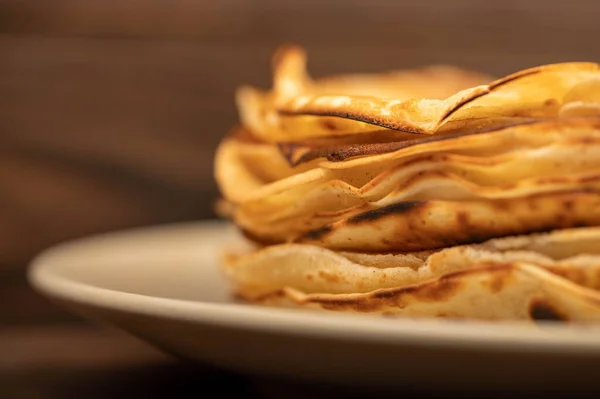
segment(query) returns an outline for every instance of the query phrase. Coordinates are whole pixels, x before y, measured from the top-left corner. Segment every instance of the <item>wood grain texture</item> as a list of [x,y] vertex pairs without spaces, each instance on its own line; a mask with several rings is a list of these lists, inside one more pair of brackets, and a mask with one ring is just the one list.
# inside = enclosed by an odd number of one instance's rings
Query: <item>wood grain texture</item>
[[[555,397],[571,397],[597,399],[600,395],[598,387],[581,387],[574,392],[549,388],[529,389],[476,389],[472,386],[465,386],[449,391],[441,388],[442,384],[434,382],[428,385],[408,383],[403,387],[394,390],[384,389],[379,390],[348,387],[324,383],[312,383],[301,378],[285,380],[271,377],[262,373],[238,373],[209,364],[184,362],[164,355],[146,344],[128,335],[111,330],[78,326],[19,326],[0,330],[0,397],[11,399],[57,399],[84,398],[88,399],[173,398],[201,398],[214,396],[213,392],[218,392],[220,397],[234,397],[248,399],[382,399],[401,397],[436,399],[458,398],[467,399],[543,399]],[[594,370],[581,370],[585,376]]]
[[251,382],[238,375],[201,364],[191,365],[160,352],[146,343],[119,331],[85,326],[43,326],[31,327],[15,326],[0,330],[0,398],[36,398],[53,399],[76,398],[131,398],[204,397],[207,391],[231,394],[235,397],[255,398]]
[[113,229],[216,217],[211,206],[219,194],[212,177],[212,159],[217,143],[238,119],[232,96],[236,86],[248,83],[264,87],[268,85],[270,55],[280,43],[295,42],[308,48],[310,71],[316,76],[346,72],[370,72],[436,63],[449,63],[498,75],[540,64],[574,60],[600,61],[596,43],[600,33],[600,2],[593,0],[564,2],[556,0],[506,1],[452,0],[406,1],[378,0],[310,0],[299,2],[273,0],[53,0],[4,0],[0,2],[0,268],[23,268],[36,253],[63,240]]

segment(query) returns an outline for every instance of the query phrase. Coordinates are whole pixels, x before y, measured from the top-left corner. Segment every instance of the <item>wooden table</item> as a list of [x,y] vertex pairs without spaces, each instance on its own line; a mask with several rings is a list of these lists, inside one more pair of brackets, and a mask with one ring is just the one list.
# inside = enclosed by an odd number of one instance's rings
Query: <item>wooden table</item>
[[10,327],[0,330],[0,399],[22,398],[47,399],[84,398],[88,399],[105,398],[202,398],[212,391],[212,395],[246,398],[312,398],[371,397],[371,393],[350,394],[335,387],[319,386],[273,379],[244,376],[203,364],[192,364],[162,353],[141,341],[117,330],[104,329],[81,323],[60,323],[55,325]]
[[199,398],[209,387],[224,393],[241,394],[251,397],[249,385],[241,378],[198,366],[190,367],[157,351],[151,347],[127,335],[79,324],[63,326],[14,327],[3,330],[0,335],[0,398],[76,398],[167,397],[185,390]]
[[[452,395],[446,392],[433,392],[427,387],[408,386],[401,392],[344,392],[337,387],[315,386],[299,382],[285,382],[274,379],[255,378],[217,369],[208,365],[192,364],[173,358],[130,336],[118,331],[101,329],[81,323],[65,323],[52,326],[25,326],[0,329],[0,398],[52,399],[77,398],[199,398],[211,395],[245,398],[351,398],[393,397],[446,398]],[[551,392],[460,392],[459,397],[487,398],[548,397]],[[600,398],[600,392],[568,392],[569,397],[573,395]]]
[[84,324],[70,323],[46,326],[9,327],[0,330],[0,398],[6,399],[21,398],[50,399],[81,398],[157,398],[188,397],[201,398],[211,391],[220,396],[251,398],[299,398],[332,397],[329,393],[324,394],[314,389],[288,383],[258,380],[217,369],[207,365],[192,364],[173,358],[134,338],[118,331],[101,329]]

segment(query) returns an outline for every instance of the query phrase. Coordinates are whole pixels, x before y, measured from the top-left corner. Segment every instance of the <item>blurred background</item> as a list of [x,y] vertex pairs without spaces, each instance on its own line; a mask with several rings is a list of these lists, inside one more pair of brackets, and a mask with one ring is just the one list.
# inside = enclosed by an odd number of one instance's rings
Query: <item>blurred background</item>
[[81,236],[130,227],[215,218],[212,205],[218,194],[212,175],[212,158],[218,141],[238,119],[232,96],[236,86],[247,83],[265,87],[270,84],[270,56],[278,44],[292,42],[308,48],[310,72],[315,76],[348,72],[371,72],[443,62],[498,75],[541,64],[565,61],[600,61],[598,49],[600,2],[596,0],[567,1],[551,0],[514,0],[492,1],[462,0],[305,0],[301,1],[263,0],[0,0],[0,325],[78,322],[31,291],[26,284],[25,270],[32,257],[49,246]]

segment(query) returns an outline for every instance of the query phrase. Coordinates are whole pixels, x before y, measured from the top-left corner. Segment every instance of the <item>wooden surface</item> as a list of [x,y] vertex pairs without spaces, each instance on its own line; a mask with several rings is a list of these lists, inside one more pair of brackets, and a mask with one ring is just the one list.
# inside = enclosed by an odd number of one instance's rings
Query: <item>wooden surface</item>
[[[309,50],[309,68],[315,76],[347,72],[370,72],[436,63],[449,63],[498,75],[544,63],[579,60],[600,61],[596,40],[600,35],[600,2],[595,0],[565,1],[553,0],[505,1],[453,0],[404,1],[382,0],[310,0],[297,2],[278,0],[1,0],[0,5],[0,376],[0,397],[56,398],[73,397],[125,397],[132,392],[144,392],[143,397],[159,397],[186,388],[202,397],[205,385],[248,397],[256,394],[255,386],[240,377],[180,364],[122,336],[104,335],[28,289],[24,269],[34,255],[56,243],[94,233],[130,227],[216,217],[211,206],[219,194],[212,177],[212,158],[218,141],[237,120],[232,94],[239,84],[269,85],[269,58],[279,43],[296,42]],[[281,397],[283,391],[275,389],[271,397]],[[410,395],[424,396],[419,388]]]
[[115,331],[110,331],[87,327],[40,327],[34,328],[11,328],[0,332],[0,398],[47,398],[54,399],[77,398],[132,398],[203,397],[210,391],[252,398],[257,397],[250,383],[242,377],[201,365],[190,365],[164,355],[134,338]]
[[166,356],[141,341],[117,331],[84,326],[39,327],[14,327],[0,331],[0,397],[8,399],[60,399],[83,398],[95,399],[174,398],[231,397],[250,399],[321,399],[406,397],[437,398],[459,397],[464,399],[477,398],[543,398],[556,397],[599,398],[600,391],[573,390],[569,392],[531,391],[474,391],[466,387],[454,392],[448,392],[437,389],[435,380],[428,386],[409,385],[394,391],[365,391],[297,381],[284,381],[265,376],[258,377],[238,374],[225,370],[215,368],[208,364],[194,364]]

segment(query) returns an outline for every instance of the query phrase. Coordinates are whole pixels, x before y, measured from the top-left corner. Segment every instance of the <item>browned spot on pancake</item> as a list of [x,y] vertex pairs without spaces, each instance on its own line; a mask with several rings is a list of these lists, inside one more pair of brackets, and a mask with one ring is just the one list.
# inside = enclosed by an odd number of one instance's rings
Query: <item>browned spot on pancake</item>
[[335,123],[331,120],[329,119],[325,119],[320,121],[321,126],[325,128],[330,130],[334,130],[338,128],[337,127]]
[[307,280],[312,281],[314,279],[314,275],[312,274],[307,274],[306,277]]
[[457,293],[463,285],[463,283],[455,273],[449,275],[443,276],[438,279],[428,283],[410,286],[405,287],[401,292],[404,294],[409,294],[420,301],[429,302],[443,301],[451,297]]
[[551,304],[545,300],[541,298],[534,298],[529,305],[529,313],[530,317],[534,320],[545,321],[568,321],[568,318],[565,316]]
[[567,177],[563,176],[548,176],[542,178],[536,179],[538,183],[543,184],[552,184],[552,183],[556,184],[568,182],[569,180]]
[[347,224],[359,224],[364,222],[368,222],[376,220],[392,214],[400,214],[410,212],[410,211],[424,207],[427,203],[427,201],[404,201],[366,212],[359,214],[347,219]]
[[527,205],[528,209],[532,211],[533,212],[535,212],[539,210],[539,204],[535,201],[530,200],[526,200],[525,202]]
[[591,280],[591,285],[590,283],[591,288],[593,288],[597,290],[600,290],[600,268],[596,270],[595,274]]
[[[387,306],[398,308],[402,308],[415,300],[423,302],[433,302],[446,300],[457,293],[463,285],[461,278],[455,278],[455,273],[433,281],[399,288],[380,289],[375,291],[368,295],[357,297],[352,296],[336,298],[329,297],[325,298],[314,298],[310,302],[319,303],[323,308],[331,310],[351,309],[356,311],[365,312],[376,311]],[[410,295],[413,298],[406,301],[402,298],[406,295]]]
[[337,311],[342,310],[352,310],[362,312],[371,312],[376,311],[380,308],[381,304],[375,302],[368,297],[361,297],[357,298],[353,297],[346,297],[334,298],[330,297],[326,298],[311,298],[306,302],[311,303],[317,303],[324,309]]
[[546,99],[543,104],[544,104],[544,106],[550,107],[559,105],[559,103],[557,99],[553,98],[548,98],[550,99]]
[[585,136],[584,137],[580,137],[574,138],[569,139],[569,142],[571,142],[583,144],[592,144],[598,142],[599,139],[597,137]]
[[574,203],[572,199],[567,199],[563,201],[562,205],[565,210],[566,211],[570,211],[573,209],[574,205]]
[[286,295],[283,289],[272,291],[265,294],[258,295],[249,293],[253,291],[246,287],[239,287],[233,294],[235,300],[245,302],[266,302],[270,301],[279,300],[286,297]]
[[579,220],[575,220],[577,221],[572,222],[570,226],[568,227],[577,228],[584,227],[593,226],[595,223],[591,221]]
[[299,238],[300,241],[305,240],[318,240],[320,239],[332,231],[332,226],[330,225],[327,225],[311,230],[307,232],[300,237]]
[[457,294],[463,286],[464,284],[460,276],[469,272],[472,270],[460,271],[448,274],[430,282],[422,284],[415,284],[410,286],[404,287],[401,291],[402,294],[409,294],[420,301],[427,302],[434,302],[443,301]]
[[[492,207],[505,212],[509,211],[514,205],[512,199],[500,199],[496,200],[493,200],[489,202]],[[529,197],[523,197],[527,199]]]
[[570,227],[572,224],[569,217],[570,215],[563,213],[557,213],[552,224],[554,228],[563,228]]
[[388,246],[393,246],[393,243],[395,243],[391,240],[385,239],[387,238],[382,238],[381,240],[383,244],[384,244]]
[[318,273],[319,277],[329,283],[339,283],[340,279],[338,275],[321,270],[319,270]]
[[497,293],[501,291],[505,286],[513,280],[513,266],[509,264],[502,265],[496,264],[489,264],[488,269],[490,266],[495,269],[493,274],[492,274],[487,282],[487,286],[492,293]]
[[580,183],[584,183],[595,182],[599,180],[600,180],[600,175],[598,174],[594,174],[592,175],[587,175],[579,178],[578,180]]
[[486,272],[493,272],[495,273],[510,272],[505,264],[496,264],[474,269],[469,269],[456,271],[442,276],[435,280],[406,286],[405,287],[384,289],[374,291],[372,297],[380,299],[391,299],[405,294],[409,294],[421,300],[437,301],[441,301],[446,299],[457,293],[463,284],[461,277],[465,275]]
[[537,182],[543,184],[557,184],[573,182],[584,183],[597,182],[600,178],[600,174],[592,174],[590,175],[578,176],[574,178],[569,178],[565,176],[550,176],[542,178],[537,179]]
[[458,211],[456,215],[456,217],[458,224],[462,227],[467,227],[470,225],[470,221],[468,213],[464,211]]
[[390,299],[395,297],[398,295],[399,291],[398,289],[392,289],[381,289],[373,292],[372,295],[373,298],[384,300]]

